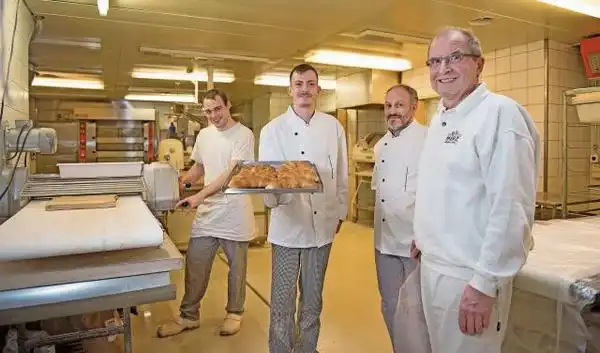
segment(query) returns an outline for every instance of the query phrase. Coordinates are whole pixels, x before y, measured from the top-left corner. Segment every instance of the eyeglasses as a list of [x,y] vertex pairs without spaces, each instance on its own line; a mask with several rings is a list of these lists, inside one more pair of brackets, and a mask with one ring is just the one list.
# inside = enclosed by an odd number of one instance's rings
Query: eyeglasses
[[457,51],[445,56],[439,57],[435,57],[431,58],[426,61],[426,65],[429,67],[439,67],[443,61],[447,65],[452,65],[460,62],[463,58],[468,57],[479,58],[480,55],[464,53]]

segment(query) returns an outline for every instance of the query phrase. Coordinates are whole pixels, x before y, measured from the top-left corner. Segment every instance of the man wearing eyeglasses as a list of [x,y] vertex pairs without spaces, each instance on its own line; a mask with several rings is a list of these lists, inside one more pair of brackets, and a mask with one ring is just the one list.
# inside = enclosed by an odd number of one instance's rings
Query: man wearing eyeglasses
[[233,119],[230,113],[230,103],[226,94],[220,90],[212,89],[207,92],[203,101],[203,110],[211,124],[199,132],[191,156],[195,163],[186,175],[181,181],[182,187],[186,184],[194,184],[203,176],[205,187],[198,193],[182,200],[176,205],[197,209],[185,260],[185,292],[177,318],[173,321],[160,326],[157,333],[159,337],[173,336],[184,331],[198,328],[200,303],[206,292],[213,263],[218,248],[222,247],[227,258],[229,267],[228,284],[228,295],[225,318],[219,330],[220,334],[224,336],[233,335],[240,330],[245,301],[248,246],[254,235],[254,221],[252,203],[249,195],[226,195],[217,193],[225,182],[235,160],[254,160],[254,135],[251,130]]
[[540,142],[534,123],[524,108],[512,99],[491,92],[480,79],[484,64],[479,40],[467,30],[450,27],[437,35],[430,44],[427,64],[430,70],[431,87],[440,95],[441,100],[438,112],[432,120],[421,156],[416,199],[414,226],[416,242],[411,254],[415,257],[420,256],[422,263],[422,299],[433,353],[500,353],[508,318],[512,291],[512,280],[524,264],[532,244],[531,231],[533,225]]

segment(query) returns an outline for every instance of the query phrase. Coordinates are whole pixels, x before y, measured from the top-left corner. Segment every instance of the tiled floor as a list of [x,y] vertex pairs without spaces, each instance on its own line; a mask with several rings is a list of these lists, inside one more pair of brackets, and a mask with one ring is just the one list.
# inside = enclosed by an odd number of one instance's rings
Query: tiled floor
[[[202,323],[200,328],[174,337],[162,339],[156,338],[156,326],[168,319],[176,312],[183,290],[182,286],[178,291],[178,300],[166,303],[159,303],[140,307],[140,316],[133,319],[134,352],[187,353],[225,353],[229,352],[244,353],[267,352],[269,310],[271,253],[268,246],[263,248],[251,248],[249,256],[248,283],[246,310],[242,331],[233,337],[221,337],[215,332],[223,317],[227,290],[226,281],[227,267],[221,259],[216,260],[207,294],[201,309]],[[391,352],[391,346],[381,317],[373,259],[372,229],[349,223],[344,225],[334,244],[327,274],[324,298],[324,309],[322,317],[322,327],[318,351],[324,353]],[[97,342],[90,346],[90,352],[107,352],[118,345]],[[178,285],[182,284],[183,273],[173,273],[173,280]]]

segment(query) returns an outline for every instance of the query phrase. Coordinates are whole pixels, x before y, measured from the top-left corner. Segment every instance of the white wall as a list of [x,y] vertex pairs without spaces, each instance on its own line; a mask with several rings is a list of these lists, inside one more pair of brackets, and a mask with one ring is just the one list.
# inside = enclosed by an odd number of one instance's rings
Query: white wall
[[[0,86],[0,94],[4,93],[4,87],[8,79],[7,90],[4,102],[5,103],[3,117],[3,121],[25,120],[29,119],[28,58],[29,60],[29,40],[33,31],[33,17],[22,0],[0,0],[0,36],[1,34],[0,45],[1,54],[0,67],[2,72]],[[10,64],[10,71],[8,66],[11,55],[12,48],[12,58]],[[15,33],[13,48],[13,33]],[[17,12],[18,7],[18,16],[16,16]]]

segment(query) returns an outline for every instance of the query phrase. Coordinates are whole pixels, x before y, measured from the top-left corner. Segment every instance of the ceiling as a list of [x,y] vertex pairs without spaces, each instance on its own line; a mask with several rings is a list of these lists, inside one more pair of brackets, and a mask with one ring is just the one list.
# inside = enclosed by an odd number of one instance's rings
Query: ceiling
[[[141,66],[190,67],[194,61],[201,67],[209,65],[216,70],[223,69],[234,71],[236,78],[232,84],[215,84],[227,90],[235,101],[245,100],[266,91],[268,87],[253,85],[254,77],[261,73],[277,70],[288,71],[312,48],[338,49],[401,56],[411,61],[416,68],[424,65],[428,40],[440,29],[447,25],[469,27],[469,21],[482,16],[493,17],[492,25],[471,27],[482,41],[485,51],[547,38],[568,42],[576,42],[582,37],[600,30],[600,20],[530,0],[310,0],[296,1],[264,0],[111,0],[107,17],[99,15],[95,0],[26,0],[33,13],[44,17],[42,31],[31,46],[30,54],[39,71],[78,72],[102,76],[105,90],[79,90],[33,87],[31,94],[40,97],[67,97],[119,99],[129,92],[143,92],[147,91],[173,93],[193,91],[192,83],[131,78],[132,68]],[[319,65],[320,75],[345,76],[358,69]]]

